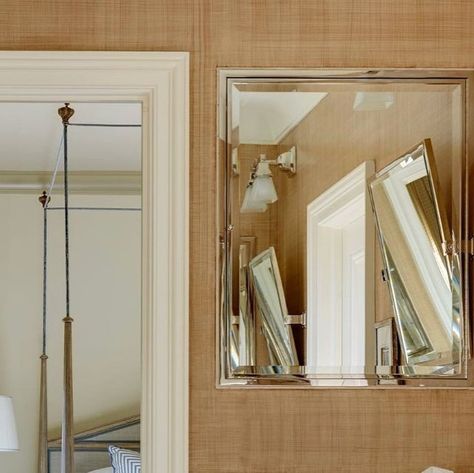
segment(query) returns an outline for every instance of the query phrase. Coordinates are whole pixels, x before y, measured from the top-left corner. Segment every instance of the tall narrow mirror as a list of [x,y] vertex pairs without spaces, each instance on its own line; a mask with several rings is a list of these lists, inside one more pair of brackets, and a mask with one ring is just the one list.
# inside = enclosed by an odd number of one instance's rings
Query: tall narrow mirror
[[256,310],[262,322],[262,332],[265,336],[272,365],[284,365],[291,366],[298,365],[298,359],[295,347],[292,330],[286,325],[288,313],[279,270],[274,248],[270,247],[252,260],[249,264],[256,295]]
[[379,240],[384,262],[384,276],[389,286],[405,370],[419,374],[433,374],[438,370],[443,373],[459,370],[462,328],[459,324],[460,303],[459,290],[459,260],[452,250],[453,242],[447,219],[445,202],[442,196],[431,141],[425,140],[384,169],[370,182],[370,188],[374,212],[377,220]]

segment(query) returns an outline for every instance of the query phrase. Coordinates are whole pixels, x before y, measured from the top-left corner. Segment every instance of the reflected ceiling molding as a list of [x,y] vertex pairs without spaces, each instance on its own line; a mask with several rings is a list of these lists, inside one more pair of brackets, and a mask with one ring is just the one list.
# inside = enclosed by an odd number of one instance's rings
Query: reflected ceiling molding
[[[141,194],[142,184],[142,177],[141,172],[115,171],[75,171],[69,173],[69,184],[71,192],[77,194],[124,194],[137,195]],[[48,187],[51,177],[51,173],[42,171],[32,171],[28,172],[20,171],[2,171],[0,174],[0,193],[29,193],[36,194]],[[63,190],[63,173],[58,173],[55,186],[53,192]]]
[[292,130],[326,97],[328,93],[316,92],[301,92],[297,91],[285,92],[245,92],[235,89],[232,106],[232,129],[238,131],[239,144],[256,144],[277,145]]

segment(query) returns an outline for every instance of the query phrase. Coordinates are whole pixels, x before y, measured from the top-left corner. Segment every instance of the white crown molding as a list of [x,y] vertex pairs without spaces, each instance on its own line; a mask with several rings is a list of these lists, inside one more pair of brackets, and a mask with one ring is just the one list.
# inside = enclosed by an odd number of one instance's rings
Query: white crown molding
[[[123,194],[127,194],[136,195],[141,194],[141,183],[142,177],[141,172],[85,171],[72,171],[68,173],[69,177],[69,189],[72,194],[108,194],[112,195]],[[52,173],[44,171],[0,171],[0,194],[4,193],[17,194],[38,194],[48,189],[51,181]],[[63,189],[63,173],[57,173],[53,192],[57,192]]]
[[238,136],[240,144],[271,145],[277,145],[312,112],[327,95],[327,93],[315,92],[299,92],[295,91],[285,92],[261,92],[237,91],[238,96],[237,100],[232,100],[233,115],[237,106],[239,120],[231,125],[235,126],[233,133]]
[[0,101],[68,101],[72,103],[79,101],[136,101],[142,103],[143,117],[143,305],[142,342],[142,472],[147,473],[186,473],[188,469],[188,311],[189,129],[189,53],[181,52],[6,52],[0,52]]

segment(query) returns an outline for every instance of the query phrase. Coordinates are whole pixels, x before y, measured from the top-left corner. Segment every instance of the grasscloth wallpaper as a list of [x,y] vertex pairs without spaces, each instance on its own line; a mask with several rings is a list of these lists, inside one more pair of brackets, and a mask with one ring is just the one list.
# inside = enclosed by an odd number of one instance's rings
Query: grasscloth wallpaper
[[34,50],[186,50],[191,52],[191,319],[190,468],[192,473],[224,473],[249,472],[268,473],[351,472],[418,472],[430,464],[448,467],[459,473],[474,472],[474,392],[467,390],[378,390],[232,391],[215,389],[214,343],[215,325],[215,203],[216,68],[220,66],[250,67],[429,67],[474,68],[474,2],[467,0],[297,0],[291,1],[271,0],[75,0],[0,0],[0,48]]

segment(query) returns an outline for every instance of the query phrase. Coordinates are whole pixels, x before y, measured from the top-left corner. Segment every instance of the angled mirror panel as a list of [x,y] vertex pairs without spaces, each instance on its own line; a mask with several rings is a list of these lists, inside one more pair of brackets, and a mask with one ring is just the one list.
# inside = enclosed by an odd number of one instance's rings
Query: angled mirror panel
[[295,366],[299,365],[292,332],[285,323],[288,316],[288,312],[276,256],[274,248],[270,247],[252,260],[250,263],[251,278],[256,294],[256,311],[261,320],[263,331],[271,356],[272,364],[277,365]]
[[370,184],[373,207],[378,226],[378,234],[385,267],[384,272],[390,291],[403,358],[402,370],[412,374],[460,373],[461,328],[455,314],[459,312],[459,287],[452,273],[459,273],[459,268],[452,268],[459,260],[451,257],[449,249],[452,245],[449,233],[444,200],[441,195],[431,141],[426,140],[406,153],[385,169],[379,172]]

